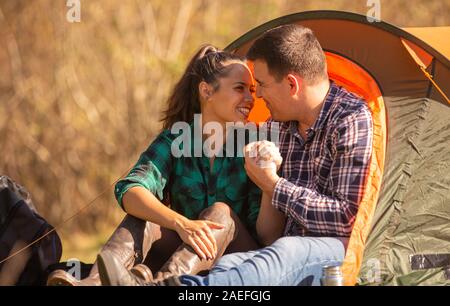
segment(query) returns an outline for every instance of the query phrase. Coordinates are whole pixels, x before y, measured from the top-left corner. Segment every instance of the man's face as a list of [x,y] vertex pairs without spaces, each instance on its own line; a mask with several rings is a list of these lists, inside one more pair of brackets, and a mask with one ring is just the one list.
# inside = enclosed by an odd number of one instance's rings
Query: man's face
[[270,112],[273,120],[278,121],[286,121],[293,120],[293,111],[291,102],[290,89],[289,83],[284,78],[279,82],[269,72],[266,62],[261,60],[256,60],[254,63],[254,71],[255,79],[257,83],[256,92],[257,97],[261,98],[265,101],[266,105]]

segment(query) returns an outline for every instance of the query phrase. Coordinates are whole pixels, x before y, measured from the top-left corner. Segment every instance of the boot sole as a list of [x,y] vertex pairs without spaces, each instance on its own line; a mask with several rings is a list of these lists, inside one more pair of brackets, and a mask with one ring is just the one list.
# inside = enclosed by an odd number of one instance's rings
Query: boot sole
[[80,281],[70,275],[65,271],[61,271],[57,270],[58,271],[55,271],[50,274],[46,284],[48,286],[77,286],[79,282]]
[[113,281],[110,277],[108,272],[109,268],[113,266],[114,260],[113,256],[107,251],[103,252],[97,256],[97,261],[100,279],[103,286],[112,286],[117,285],[117,281],[115,284]]

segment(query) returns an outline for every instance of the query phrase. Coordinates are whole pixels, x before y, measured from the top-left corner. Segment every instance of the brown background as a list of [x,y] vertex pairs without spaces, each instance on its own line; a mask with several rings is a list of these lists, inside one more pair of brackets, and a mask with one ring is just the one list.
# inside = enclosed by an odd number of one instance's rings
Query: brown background
[[[103,192],[101,196],[78,217],[63,225],[58,230],[64,241],[64,258],[78,257],[89,262],[123,215],[115,203],[111,184],[131,166],[160,129],[159,115],[172,85],[181,74],[191,54],[203,43],[212,43],[222,48],[244,33],[265,22],[284,15],[302,11],[323,9],[340,10],[366,14],[370,8],[366,5],[367,1],[283,0],[228,0],[224,1],[190,0],[141,0],[119,1],[81,0],[81,23],[68,23],[66,1],[42,0],[0,0],[0,174],[7,174],[29,190],[40,213],[54,225],[58,225]],[[381,0],[381,19],[400,27],[437,26],[450,25],[450,0],[435,0],[391,1]]]

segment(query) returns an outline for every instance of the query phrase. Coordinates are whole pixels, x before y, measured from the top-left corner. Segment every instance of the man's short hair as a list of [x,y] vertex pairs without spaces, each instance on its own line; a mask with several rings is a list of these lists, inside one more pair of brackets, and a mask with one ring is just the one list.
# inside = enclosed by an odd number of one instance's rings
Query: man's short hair
[[328,78],[327,74],[326,59],[325,55],[317,39],[311,29],[298,25],[292,24],[277,27],[266,32],[254,42],[247,54],[247,58],[253,61],[258,60],[262,60],[266,62],[270,73],[279,81],[285,76],[290,73],[296,73],[309,83],[315,83],[324,79]]

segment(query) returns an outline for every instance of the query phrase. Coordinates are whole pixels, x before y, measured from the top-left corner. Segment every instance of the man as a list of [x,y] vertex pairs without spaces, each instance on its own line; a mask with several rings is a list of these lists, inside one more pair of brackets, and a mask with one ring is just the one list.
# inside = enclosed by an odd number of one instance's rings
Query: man
[[[186,285],[319,285],[323,267],[329,265],[340,265],[344,259],[346,244],[350,235],[364,187],[372,149],[372,123],[370,111],[363,100],[328,80],[325,55],[319,43],[310,29],[296,25],[287,25],[270,30],[257,40],[248,52],[248,58],[253,61],[258,96],[264,99],[273,117],[268,124],[270,129],[273,121],[281,122],[279,129],[280,150],[283,161],[278,175],[276,169],[258,166],[258,158],[251,157],[246,153],[245,166],[248,176],[264,191],[257,223],[257,231],[261,242],[268,246],[256,251],[226,255],[216,265],[207,276],[185,275],[171,279],[167,283]],[[136,284],[135,280],[115,262],[114,257],[104,253],[101,259],[102,280],[107,284]],[[260,152],[266,143],[258,143]]]

